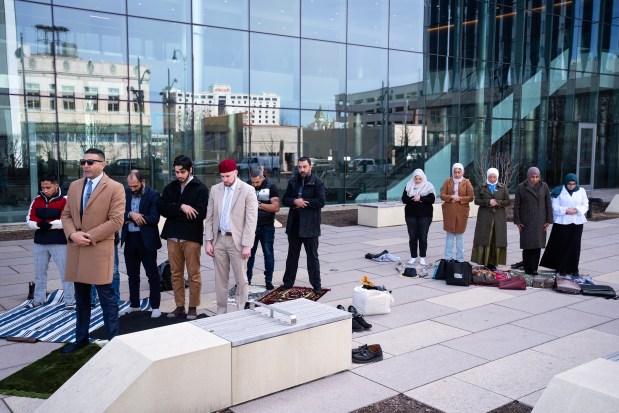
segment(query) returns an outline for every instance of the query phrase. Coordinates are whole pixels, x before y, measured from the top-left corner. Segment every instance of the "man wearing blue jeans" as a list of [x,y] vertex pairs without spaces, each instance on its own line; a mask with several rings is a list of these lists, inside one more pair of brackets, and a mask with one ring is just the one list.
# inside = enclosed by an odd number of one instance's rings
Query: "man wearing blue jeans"
[[[114,297],[117,302],[121,305],[120,294],[120,284],[119,261],[119,254],[118,249],[119,237],[117,232],[114,240],[114,265],[112,283],[112,287],[114,291]],[[95,308],[98,304],[97,291],[94,285],[92,285],[90,293],[91,299],[91,307]]]
[[275,214],[280,210],[280,202],[277,187],[264,177],[263,170],[259,169],[252,169],[249,183],[255,188],[258,201],[258,218],[254,243],[247,265],[247,278],[250,285],[251,283],[256,253],[259,241],[262,245],[262,249],[264,258],[265,272],[265,281],[266,289],[269,290],[275,289],[272,283],[274,268],[274,255],[273,248],[275,232],[274,221]]

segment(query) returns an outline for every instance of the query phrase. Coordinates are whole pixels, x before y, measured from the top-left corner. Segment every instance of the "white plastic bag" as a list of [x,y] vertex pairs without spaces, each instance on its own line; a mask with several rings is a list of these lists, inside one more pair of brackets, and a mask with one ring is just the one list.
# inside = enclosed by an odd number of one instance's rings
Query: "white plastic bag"
[[390,312],[390,307],[394,302],[393,296],[389,292],[372,289],[365,289],[361,286],[359,286],[354,288],[352,304],[361,315],[370,315],[385,314]]

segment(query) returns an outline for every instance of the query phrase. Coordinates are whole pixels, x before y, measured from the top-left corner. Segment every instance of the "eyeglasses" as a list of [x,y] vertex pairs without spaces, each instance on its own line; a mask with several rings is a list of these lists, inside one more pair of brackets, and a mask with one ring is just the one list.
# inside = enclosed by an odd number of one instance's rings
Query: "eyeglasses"
[[85,160],[86,159],[81,159],[79,162],[81,166],[85,166],[83,165],[87,164],[90,166],[92,166],[95,162],[104,163],[104,161],[91,159]]

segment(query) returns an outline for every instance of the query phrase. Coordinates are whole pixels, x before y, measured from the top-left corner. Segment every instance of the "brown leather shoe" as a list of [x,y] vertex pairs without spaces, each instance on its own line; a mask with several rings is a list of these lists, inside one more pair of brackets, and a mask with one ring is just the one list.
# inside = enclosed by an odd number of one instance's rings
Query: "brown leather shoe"
[[186,315],[187,320],[195,320],[197,317],[197,312],[196,307],[189,307],[188,311],[187,316]]
[[172,312],[167,314],[168,319],[169,318],[173,318],[185,315],[185,308],[183,307],[176,307],[176,309]]

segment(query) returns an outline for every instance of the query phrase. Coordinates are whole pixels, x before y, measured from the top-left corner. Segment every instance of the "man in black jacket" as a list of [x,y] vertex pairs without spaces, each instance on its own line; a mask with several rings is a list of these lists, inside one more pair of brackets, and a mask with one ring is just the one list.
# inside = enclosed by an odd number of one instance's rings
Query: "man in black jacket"
[[121,239],[121,244],[125,245],[124,254],[129,284],[130,307],[124,309],[123,314],[140,310],[140,263],[144,267],[149,284],[149,294],[152,318],[158,318],[161,314],[159,309],[160,303],[160,285],[157,267],[157,251],[162,246],[159,234],[158,224],[160,219],[158,205],[160,198],[159,193],[145,184],[145,177],[140,171],[133,171],[127,176],[126,203]]
[[321,218],[321,210],[324,206],[326,201],[324,184],[312,171],[311,161],[308,157],[304,156],[298,159],[298,174],[289,180],[286,191],[282,200],[283,205],[290,208],[285,232],[288,236],[289,246],[283,282],[283,288],[293,288],[298,267],[301,246],[304,246],[307,257],[307,269],[310,283],[316,294],[321,294],[320,266],[318,256],[318,252]]
[[173,162],[174,171],[177,179],[165,187],[159,202],[159,213],[167,219],[162,230],[161,238],[166,239],[176,308],[168,317],[177,317],[185,314],[184,266],[187,267],[189,283],[189,307],[187,313],[187,319],[192,320],[197,317],[197,307],[200,303],[201,284],[200,261],[201,247],[203,242],[204,222],[207,210],[209,195],[208,188],[192,174],[193,163],[190,157],[183,155],[178,155]]

